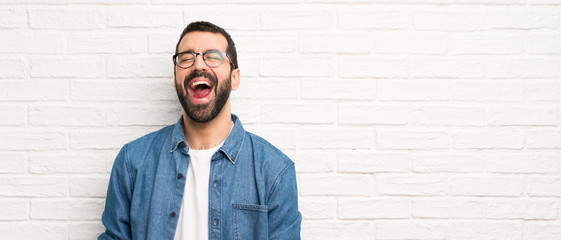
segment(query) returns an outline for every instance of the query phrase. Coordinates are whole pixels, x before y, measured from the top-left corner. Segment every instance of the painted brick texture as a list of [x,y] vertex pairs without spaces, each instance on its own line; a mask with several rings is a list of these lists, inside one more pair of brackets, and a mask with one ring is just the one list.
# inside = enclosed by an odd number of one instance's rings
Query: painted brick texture
[[181,111],[172,83],[173,75],[171,56],[183,27],[193,20],[208,20],[228,29],[237,45],[242,78],[240,88],[232,94],[232,108],[249,130],[264,137],[287,153],[296,164],[302,218],[302,238],[308,240],[350,239],[385,240],[477,240],[561,240],[561,0],[231,0],[193,1],[171,0],[0,0],[0,232],[3,239],[93,239],[104,229],[100,220],[113,159],[124,143],[176,121]]

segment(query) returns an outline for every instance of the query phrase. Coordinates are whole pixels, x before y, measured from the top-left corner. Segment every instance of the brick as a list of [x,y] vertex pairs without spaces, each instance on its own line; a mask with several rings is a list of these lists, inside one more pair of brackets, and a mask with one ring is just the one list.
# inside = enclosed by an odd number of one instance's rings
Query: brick
[[265,1],[265,2],[261,0],[226,0],[227,3],[240,3],[244,4],[257,3],[261,4],[280,3],[298,3],[302,1],[300,0],[273,0]]
[[12,3],[21,4],[31,4],[35,3],[46,4],[57,4],[68,3],[68,0],[2,0],[0,3],[7,3],[14,4]]
[[559,148],[561,148],[561,144],[558,140],[561,136],[561,131],[557,131],[555,128],[551,130],[531,130],[526,134],[526,138],[525,142],[527,148],[536,149]]
[[27,171],[28,167],[28,163],[26,155],[23,153],[0,153],[0,173],[24,173]]
[[318,33],[306,33],[299,35],[300,39],[298,43],[299,47],[299,52],[306,53],[328,53],[332,52],[343,53],[351,53],[366,54],[370,53],[374,45],[374,38],[372,33],[368,32],[357,32],[353,31],[351,32],[340,32]]
[[557,173],[559,170],[559,166],[560,158],[555,154],[545,152],[541,153],[536,153],[520,152],[516,151],[511,153],[503,153],[495,154],[491,153],[485,155],[487,170],[488,172],[503,173]]
[[240,88],[236,91],[232,93],[241,99],[260,99],[258,100],[267,99],[297,99],[300,95],[300,81],[291,79],[281,78],[244,78],[241,81]]
[[139,32],[126,32],[121,31],[117,32],[99,32],[79,33],[71,34],[68,39],[68,49],[71,54],[90,53],[142,53],[147,51],[148,40],[145,33]]
[[533,104],[532,106],[519,106],[497,107],[491,108],[487,110],[488,122],[489,125],[507,126],[520,125],[525,126],[529,125],[536,126],[552,126],[557,125],[559,117],[559,108],[555,106],[542,106]]
[[558,27],[559,21],[559,14],[557,10],[542,8],[524,8],[513,7],[509,8],[506,8],[489,11],[487,17],[487,24],[489,28],[494,29],[544,29],[542,28],[551,29]]
[[[101,80],[97,79],[93,80],[83,79],[77,79],[71,81],[70,88],[70,99],[74,101],[137,101],[144,100],[153,94],[156,96],[161,95],[156,87],[161,87],[155,83],[149,89],[148,85],[150,84],[145,81],[137,79],[133,80],[126,79],[112,80]],[[173,91],[172,79],[168,79],[166,83],[168,90],[167,92]],[[173,95],[173,99],[177,99],[177,95]],[[148,99],[151,100],[165,100],[163,99]]]
[[336,110],[335,106],[331,105],[307,104],[265,104],[261,106],[261,121],[265,123],[311,123],[324,124],[335,123]]
[[409,199],[395,198],[385,198],[363,199],[364,198],[348,199],[343,198],[338,200],[338,219],[388,219],[411,218],[411,202]]
[[11,59],[3,58],[5,59],[0,59],[0,78],[22,78],[26,77],[28,70],[28,69],[25,63],[22,59]]
[[561,53],[561,34],[542,33],[540,34],[532,34],[527,37],[526,42],[526,47],[527,51],[531,53],[542,54],[557,54]]
[[94,223],[81,223],[77,222],[79,223],[71,223],[67,226],[69,226],[68,232],[71,240],[83,240],[94,239],[102,233],[105,232],[105,227],[101,224],[96,222]]
[[525,99],[531,101],[559,101],[561,98],[561,84],[556,81],[545,80],[543,81],[539,81],[533,80],[535,81],[528,82],[525,88]]
[[436,173],[445,172],[452,173],[475,172],[484,172],[486,168],[486,162],[483,155],[479,153],[454,151],[453,152],[447,151],[439,151],[435,152],[429,151],[431,152],[424,152],[416,153],[411,155],[413,172],[428,173]]
[[[220,3],[224,1],[222,0],[208,0],[210,1],[200,0],[185,1],[177,0],[151,0],[152,4],[199,4],[216,3]],[[195,12],[196,11],[192,12],[195,13]]]
[[114,128],[110,128],[86,130],[82,130],[72,131],[70,134],[70,143],[71,149],[108,149],[121,148],[125,144],[150,132],[157,130],[156,128],[152,129],[124,128],[125,127]]
[[[343,99],[356,100],[373,100],[376,92],[376,81],[369,79],[342,79],[334,80],[304,79],[302,82],[301,92],[303,99],[338,99],[345,100]],[[350,87],[342,87],[342,85],[348,86]]]
[[304,219],[331,219],[335,218],[337,209],[337,203],[336,199],[332,198],[314,197],[306,197],[304,198],[300,198],[299,203],[299,207],[301,211]]
[[19,105],[7,105],[1,106],[0,104],[0,112],[3,113],[0,117],[0,125],[6,126],[7,125],[16,126],[20,126],[25,124],[27,119],[27,107],[25,106]]
[[414,108],[411,115],[412,124],[416,125],[431,126],[437,126],[441,125],[448,126],[486,126],[485,116],[486,118],[486,113],[485,109],[478,107],[450,106],[447,105],[443,106],[434,106],[428,105],[426,106],[419,106]]
[[70,196],[75,197],[105,197],[107,192],[107,188],[109,180],[107,177],[78,177],[70,179]]
[[442,239],[446,239],[447,231],[447,225],[442,223],[435,222],[415,221],[399,220],[394,221],[380,221],[376,222],[376,239],[386,239],[391,240],[408,239],[427,240]]
[[[49,79],[48,81],[36,80],[6,80],[0,81],[0,100],[7,100],[5,101],[14,100],[18,101],[25,100],[38,100],[42,101],[51,100],[66,100],[68,93],[68,82],[54,79]],[[25,92],[21,90],[25,88]]]
[[455,81],[450,83],[450,97],[454,100],[486,101],[519,101],[523,99],[525,87],[522,82],[510,80],[506,81],[499,80],[495,81],[477,81],[475,80],[471,81],[463,80],[461,81]]
[[[228,5],[222,7],[219,5],[213,8],[213,14],[208,14],[208,7],[204,6],[200,7],[190,7],[184,11],[184,22],[187,24],[194,21],[208,21],[220,26],[228,31],[233,30],[252,30],[259,29],[261,24],[260,15],[261,15],[260,10],[250,8],[243,6]],[[179,0],[156,0],[159,1],[174,1],[178,3],[185,3],[185,1]],[[211,1],[201,1],[201,3],[207,4]],[[213,0],[216,2],[221,2],[224,0]],[[238,14],[232,15],[231,13],[235,12]],[[238,42],[237,41],[234,37],[234,42]]]
[[27,12],[23,9],[13,8],[9,8],[7,9],[0,9],[0,28],[19,28],[24,27],[26,26],[28,22],[27,17]]
[[524,145],[524,133],[520,131],[493,129],[489,130],[481,130],[459,131],[453,131],[451,134],[451,145],[456,149],[490,149],[494,148],[503,149],[521,149]]
[[29,9],[29,23],[32,28],[43,29],[102,29],[105,25],[105,12],[103,9],[92,7],[85,8],[65,7],[64,9],[58,8],[51,8]]
[[42,223],[20,222],[7,222],[0,225],[0,232],[2,232],[2,238],[7,240],[26,239],[36,239],[51,240],[64,239],[68,237],[67,233],[67,229],[65,225],[61,224],[51,223]]
[[548,177],[542,176],[540,177],[534,177],[529,180],[529,184],[528,195],[533,196],[561,197],[561,177]]
[[549,220],[553,220],[557,218],[558,203],[553,199],[498,199],[496,200],[488,200],[486,206],[486,217],[493,219],[516,219],[535,220],[540,219]]
[[523,45],[523,37],[521,34],[489,33],[469,33],[465,34],[456,34],[451,36],[450,43],[450,52],[454,54],[518,54],[522,53]]
[[105,173],[106,169],[105,158],[113,158],[114,156],[106,154],[102,154],[98,153],[94,154],[90,153],[31,153],[29,160],[29,171],[32,173],[48,174],[59,173]]
[[480,78],[484,76],[484,63],[477,59],[465,58],[456,58],[436,59],[430,58],[432,59],[419,59],[412,62],[412,74],[416,77],[439,78]]
[[374,185],[373,187],[373,180],[371,176],[363,175],[313,175],[299,175],[299,188],[302,196],[327,196],[325,195],[334,196],[371,196]]
[[11,30],[7,31],[0,31],[0,49],[0,53],[14,53],[18,54],[27,53],[45,53],[62,54],[65,44],[64,34],[55,32],[40,32],[17,30]]
[[390,172],[408,172],[410,169],[410,158],[409,154],[401,153],[392,153],[368,151],[344,151],[337,154],[338,163],[337,161],[337,171],[345,173],[367,173]]
[[307,56],[303,55],[297,56],[279,55],[277,56],[268,56],[260,58],[260,70],[259,72],[261,76],[290,77],[324,77],[333,76],[336,62],[334,58],[329,56]]
[[412,24],[411,13],[408,11],[401,8],[383,7],[378,6],[374,7],[361,7],[360,9],[351,7],[338,9],[338,27],[343,30],[352,29],[370,30],[375,29],[402,29],[409,28]]
[[180,108],[175,104],[164,104],[120,105],[107,108],[107,122],[109,126],[132,125],[140,125],[144,126],[149,125],[169,125],[177,121],[180,115]]
[[[147,80],[143,83],[137,80],[133,80],[134,84],[128,85],[129,90],[127,87],[122,88],[119,90],[124,91],[120,94],[117,94],[113,97],[122,96],[126,96],[126,94],[134,93],[134,95],[128,96],[132,99],[138,99],[154,101],[171,101],[176,102],[177,98],[177,94],[173,87],[173,80],[167,78],[165,79],[151,79]],[[179,102],[177,102],[177,103],[179,107]],[[131,87],[134,89],[130,89]]]
[[360,221],[353,222],[351,221],[324,222],[324,221],[319,222],[313,221],[304,221],[302,225],[302,239],[340,240],[339,239],[367,240],[370,240],[374,234],[374,228],[370,222]]
[[450,182],[451,188],[451,192],[453,196],[507,196],[518,197],[523,193],[524,177],[503,177],[481,176],[476,177],[474,176],[469,177],[453,177]]
[[516,58],[510,57],[508,58],[488,58],[485,63],[486,73],[487,77],[494,78],[553,78],[558,77],[561,72],[561,62],[557,59],[535,58]]
[[456,31],[462,31],[481,30],[485,29],[486,25],[485,18],[486,20],[486,11],[476,11],[464,9],[458,9],[443,7],[441,7],[434,10],[429,10],[417,11],[413,13],[413,22],[415,29],[424,30],[433,30]]
[[297,48],[298,44],[297,35],[293,33],[288,33],[280,34],[278,33],[272,34],[264,32],[258,32],[260,33],[244,34],[240,33],[231,37],[235,39],[236,47],[237,52],[242,54],[248,52],[257,52],[261,53],[266,52],[274,52],[287,53],[294,52]]
[[247,78],[248,77],[258,77],[259,75],[259,70],[260,60],[258,56],[249,54],[245,54],[242,56],[238,56],[238,63],[242,78],[243,79]]
[[322,9],[318,7],[314,7],[313,9],[299,9],[298,11],[294,11],[294,9],[286,9],[278,8],[274,10],[265,10],[261,12],[261,29],[268,30],[288,29],[292,30],[311,29],[317,30],[318,29],[334,29],[336,25],[336,11],[329,9]]
[[304,151],[300,150],[292,153],[287,153],[290,157],[295,163],[297,173],[312,172],[334,172],[337,165],[337,157],[336,153],[330,151],[316,150],[308,150]]
[[450,81],[445,79],[437,80],[432,79],[430,80],[406,80],[390,79],[392,80],[383,79],[378,81],[377,89],[378,91],[378,99],[383,100],[449,100],[449,91]]
[[[232,97],[231,106],[231,112],[241,118],[244,124],[258,123],[260,118],[259,112],[260,110],[259,100],[239,100]],[[177,106],[180,107],[182,106]]]
[[402,31],[387,31],[383,32],[377,32],[375,38],[376,48],[376,52],[383,53],[393,53],[416,54],[443,54],[447,52],[449,43],[449,38],[446,34],[438,33],[411,32],[407,31],[401,32]]
[[[31,205],[31,218],[35,220],[98,220],[101,212],[102,213],[104,205],[104,201],[101,199],[92,200],[72,199],[70,200],[32,200]],[[79,212],[81,214],[75,214]]]
[[105,126],[105,114],[104,109],[100,107],[67,105],[52,105],[39,104],[35,105],[31,105],[29,111],[29,124],[35,126]]
[[410,62],[404,59],[385,58],[358,56],[343,56],[338,58],[339,59],[338,64],[339,76],[344,77],[370,77],[391,78],[408,77],[410,70]]
[[96,57],[87,58],[67,57],[62,58],[31,58],[31,77],[46,77],[69,78],[97,78],[103,76],[103,63],[101,59]]
[[501,222],[481,221],[477,222],[471,221],[469,222],[454,222],[449,225],[449,230],[448,239],[453,240],[462,240],[485,239],[498,239],[521,240],[522,233],[521,228],[521,222]]
[[438,176],[415,176],[393,175],[379,175],[376,177],[379,194],[384,195],[418,196],[440,196],[447,195],[449,191],[449,185],[446,178]]
[[387,125],[403,125],[408,123],[410,118],[410,107],[403,105],[393,105],[371,104],[340,104],[338,110],[338,124],[364,124]]
[[381,129],[376,131],[376,143],[378,148],[383,149],[447,149],[449,146],[449,135],[446,133],[441,131],[413,130],[401,130]]
[[337,128],[339,129],[332,128],[324,129],[319,128],[313,129],[309,128],[300,130],[300,147],[306,149],[350,149],[348,148],[357,149],[367,149],[373,146],[373,133],[370,129],[350,128]]
[[66,134],[62,132],[44,131],[39,131],[21,130],[16,132],[0,132],[0,150],[45,150],[66,149],[67,145],[67,138]]
[[143,7],[114,7],[107,9],[107,26],[112,27],[136,27],[147,28],[151,27],[155,28],[168,27],[176,28],[183,25],[183,14],[181,9],[149,7],[151,8]]
[[[266,128],[253,128],[249,127],[251,128],[246,128],[248,131],[253,132],[260,136],[261,136],[274,145],[282,150],[291,149],[296,149],[297,144],[298,140],[298,134],[297,130],[289,128],[272,127]],[[246,127],[244,124],[244,128]]]
[[557,0],[534,0],[534,1],[527,3],[530,5],[559,5],[559,1]]
[[159,32],[155,33],[148,33],[148,52],[153,53],[160,53],[175,54],[175,47],[180,37],[180,33],[176,32]]
[[485,209],[485,203],[481,200],[475,199],[453,198],[422,198],[413,200],[413,218],[427,218],[450,219],[469,219],[473,218],[475,219],[484,217]]
[[556,240],[561,234],[561,224],[552,222],[529,222],[525,223],[524,234],[524,240]]
[[28,220],[29,216],[29,200],[13,199],[4,199],[0,200],[0,204],[3,208],[0,208],[0,220]]
[[162,77],[171,78],[173,71],[173,63],[171,58],[161,56],[159,57],[111,57],[106,60],[106,73],[108,77],[115,78],[130,78],[153,77]]
[[0,196],[6,197],[62,197],[67,195],[68,191],[68,181],[64,178],[31,177],[30,176],[20,177],[7,177],[5,176],[0,178]]
[[70,3],[87,4],[143,4],[147,2],[149,0],[70,0]]

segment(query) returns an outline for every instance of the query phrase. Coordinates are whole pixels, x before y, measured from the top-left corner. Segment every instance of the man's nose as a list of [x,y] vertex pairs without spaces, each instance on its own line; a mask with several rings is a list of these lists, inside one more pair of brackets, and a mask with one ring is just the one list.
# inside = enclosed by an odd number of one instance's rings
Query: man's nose
[[203,71],[207,71],[208,69],[208,67],[204,61],[204,56],[202,55],[197,55],[197,56],[193,65],[195,71],[196,70]]

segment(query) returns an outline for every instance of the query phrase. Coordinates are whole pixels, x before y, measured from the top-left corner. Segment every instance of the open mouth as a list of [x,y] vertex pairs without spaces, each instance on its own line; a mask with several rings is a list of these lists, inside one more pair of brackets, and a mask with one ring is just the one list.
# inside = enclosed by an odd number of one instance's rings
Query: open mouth
[[193,99],[195,104],[196,103],[203,103],[208,102],[209,99],[213,88],[214,87],[212,83],[208,80],[199,78],[199,79],[196,78],[191,81],[187,90]]

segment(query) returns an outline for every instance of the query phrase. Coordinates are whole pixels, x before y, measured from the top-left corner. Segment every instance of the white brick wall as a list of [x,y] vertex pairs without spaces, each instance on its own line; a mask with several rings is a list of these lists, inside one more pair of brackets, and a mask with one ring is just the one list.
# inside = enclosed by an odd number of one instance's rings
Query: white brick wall
[[0,0],[0,232],[3,239],[92,239],[104,230],[100,221],[109,174],[115,156],[124,143],[176,121],[180,111],[172,83],[173,72],[171,58],[178,37],[186,24],[195,20],[209,20],[229,30],[238,47],[242,79],[241,88],[233,94],[233,112],[239,115],[248,129],[268,139],[292,157],[297,166],[301,210],[304,216],[302,235],[306,240],[353,239],[407,240],[412,239],[469,240],[560,240],[561,232],[561,0],[215,0]]

